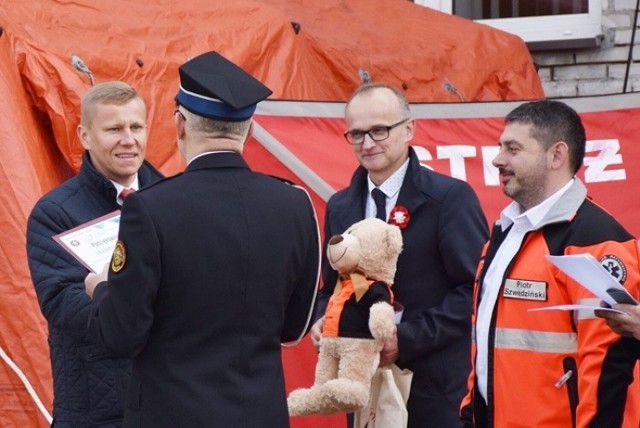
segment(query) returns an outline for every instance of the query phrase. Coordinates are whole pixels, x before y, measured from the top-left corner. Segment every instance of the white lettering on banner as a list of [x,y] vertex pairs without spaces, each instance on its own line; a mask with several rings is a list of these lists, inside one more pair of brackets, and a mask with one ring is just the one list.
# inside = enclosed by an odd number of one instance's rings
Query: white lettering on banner
[[429,165],[425,163],[424,162],[424,161],[428,161],[433,160],[433,159],[430,152],[425,148],[421,146],[413,146],[419,161],[421,162],[421,166],[422,166],[431,170],[433,170],[433,168]]
[[498,154],[500,149],[498,145],[494,146],[481,146],[483,161],[483,173],[486,186],[498,186],[500,182],[499,179],[499,173],[498,169],[493,166],[491,162]]
[[606,140],[593,140],[587,141],[586,148],[586,153],[597,152],[596,156],[587,156],[585,153],[584,163],[585,167],[585,182],[600,182],[622,180],[626,180],[626,172],[624,168],[607,170],[607,167],[611,165],[623,165],[622,155],[618,153],[620,149],[620,144],[618,139],[610,139]]
[[450,159],[450,164],[451,176],[466,181],[466,171],[465,158],[476,158],[476,147],[467,145],[452,145],[450,146],[437,146],[437,155],[438,159]]
[[433,158],[431,154],[425,147],[421,146],[413,146],[414,149],[418,158],[421,162],[424,161],[428,161],[433,160]]
[[[605,140],[587,140],[586,145],[584,163],[584,179],[585,183],[627,180],[625,168],[607,169],[613,165],[623,165],[622,155],[618,153],[620,149],[620,143],[618,139],[607,139]],[[449,175],[467,181],[466,164],[466,159],[477,159],[477,147],[472,145],[446,145],[444,146],[436,146],[437,159],[449,159],[450,168]],[[499,170],[492,165],[492,161],[499,152],[499,146],[479,146],[482,159],[484,184],[488,186],[499,186]],[[434,160],[430,151],[423,146],[413,146],[422,165],[434,169],[424,162]],[[590,152],[595,155],[589,156]]]

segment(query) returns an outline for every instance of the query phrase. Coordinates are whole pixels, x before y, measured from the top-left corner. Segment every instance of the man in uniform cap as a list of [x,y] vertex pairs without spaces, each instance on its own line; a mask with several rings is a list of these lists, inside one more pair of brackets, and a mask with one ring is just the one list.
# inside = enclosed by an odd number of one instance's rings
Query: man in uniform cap
[[93,296],[90,330],[98,341],[112,352],[135,357],[125,412],[125,427],[240,427],[285,427],[289,424],[281,358],[281,342],[296,341],[308,332],[310,313],[314,308],[319,272],[319,235],[314,209],[306,192],[280,180],[251,171],[242,157],[242,149],[250,133],[251,118],[258,102],[270,95],[271,90],[214,51],[192,59],[180,67],[180,83],[174,120],[180,149],[188,164],[185,172],[128,197],[123,209],[118,240],[109,271],[87,281],[87,293]]
[[270,89],[216,52],[211,52],[196,57],[179,67],[180,81],[180,87],[176,99],[178,103],[194,114],[208,118],[229,121],[244,121],[250,118],[255,111],[258,102],[268,97],[272,93]]

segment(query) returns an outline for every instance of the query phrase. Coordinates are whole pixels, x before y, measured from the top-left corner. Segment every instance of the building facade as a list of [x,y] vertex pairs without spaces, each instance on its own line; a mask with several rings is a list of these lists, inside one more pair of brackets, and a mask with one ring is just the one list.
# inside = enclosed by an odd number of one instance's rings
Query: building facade
[[638,0],[576,0],[569,2],[558,0],[465,0],[416,0],[415,3],[445,12],[467,17],[518,35],[527,43],[537,68],[547,97],[554,98],[600,95],[640,91],[640,20],[637,15]]

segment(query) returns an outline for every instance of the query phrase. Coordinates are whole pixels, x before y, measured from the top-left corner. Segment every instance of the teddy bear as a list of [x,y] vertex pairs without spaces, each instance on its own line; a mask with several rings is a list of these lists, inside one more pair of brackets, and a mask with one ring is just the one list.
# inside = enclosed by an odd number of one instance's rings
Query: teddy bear
[[342,234],[333,236],[329,239],[326,251],[329,264],[339,275],[335,289],[326,307],[313,386],[292,391],[287,399],[290,416],[314,414],[326,415],[338,412],[354,412],[368,404],[372,377],[379,363],[379,354],[385,341],[395,333],[395,326],[392,288],[398,257],[402,250],[402,237],[399,227],[388,224],[378,218],[368,218],[352,225]]

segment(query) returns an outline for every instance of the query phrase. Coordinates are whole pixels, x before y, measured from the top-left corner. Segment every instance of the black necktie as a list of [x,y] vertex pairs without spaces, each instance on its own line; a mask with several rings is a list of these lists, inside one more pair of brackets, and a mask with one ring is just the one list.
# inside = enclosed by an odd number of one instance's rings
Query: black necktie
[[375,203],[376,207],[376,217],[386,222],[387,221],[386,210],[386,196],[379,188],[375,188],[371,191],[371,195]]

